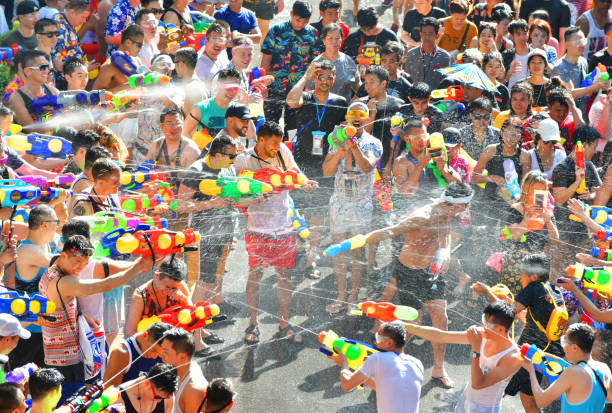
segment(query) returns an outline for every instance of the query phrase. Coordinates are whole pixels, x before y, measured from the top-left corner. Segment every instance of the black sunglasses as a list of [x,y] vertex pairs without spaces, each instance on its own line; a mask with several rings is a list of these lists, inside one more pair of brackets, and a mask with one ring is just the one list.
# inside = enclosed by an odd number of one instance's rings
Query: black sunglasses
[[144,43],[143,42],[139,42],[133,41],[131,42],[134,43],[137,47],[141,49],[143,47]]
[[472,116],[474,120],[490,120],[491,117],[490,114],[478,114],[472,113],[471,116]]
[[34,66],[26,67],[26,68],[35,70],[44,71],[50,70],[51,68],[50,64],[42,64],[39,66]]
[[46,32],[36,33],[42,36],[45,36],[49,38],[55,37],[59,37],[60,34],[59,31],[55,31],[51,32]]
[[238,155],[237,153],[231,154],[223,152],[222,153],[222,154],[227,156],[231,159],[235,159]]
[[164,10],[162,9],[155,8],[153,9],[149,9],[151,10],[153,14],[163,14],[164,12]]

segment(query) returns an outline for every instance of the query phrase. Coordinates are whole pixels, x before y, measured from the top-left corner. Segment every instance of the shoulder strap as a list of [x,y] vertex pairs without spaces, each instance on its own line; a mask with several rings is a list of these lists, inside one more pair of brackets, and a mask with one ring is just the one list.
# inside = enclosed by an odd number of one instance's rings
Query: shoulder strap
[[467,21],[466,22],[467,25],[462,37],[460,44],[458,48],[459,51],[462,52],[465,50],[465,41],[470,27],[470,23],[471,22]]
[[108,278],[110,276],[110,272],[109,265],[107,261],[103,261],[102,263],[104,274],[104,278]]
[[597,375],[598,372],[594,369],[587,363],[585,361],[585,365],[592,371],[594,375],[604,394],[605,398],[606,399],[607,399],[608,393],[606,388],[604,384],[598,374]]
[[[72,332],[78,348],[81,354],[82,360],[85,360],[85,356],[83,350],[81,349],[79,337],[77,333],[72,324],[72,322],[67,310],[61,294],[59,290],[59,281],[62,279],[63,275],[60,275],[56,282],[56,290],[64,311],[69,326]],[[80,312],[79,304],[77,299],[77,313],[75,319],[75,324],[77,321]]]

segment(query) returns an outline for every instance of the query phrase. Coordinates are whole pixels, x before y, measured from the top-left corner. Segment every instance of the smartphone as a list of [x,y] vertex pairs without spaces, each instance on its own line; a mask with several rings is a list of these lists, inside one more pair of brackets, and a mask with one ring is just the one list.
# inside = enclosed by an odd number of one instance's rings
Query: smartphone
[[545,190],[534,190],[534,204],[543,208],[547,208],[548,204],[548,200],[549,192]]
[[427,150],[427,154],[432,158],[441,156],[442,154],[442,148],[428,148]]

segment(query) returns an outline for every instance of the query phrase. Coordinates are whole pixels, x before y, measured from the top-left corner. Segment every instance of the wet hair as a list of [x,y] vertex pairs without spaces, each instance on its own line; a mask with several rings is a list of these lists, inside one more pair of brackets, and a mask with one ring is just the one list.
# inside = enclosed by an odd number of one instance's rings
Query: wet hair
[[436,34],[440,33],[439,32],[440,24],[438,20],[436,18],[432,17],[425,17],[422,22],[421,25],[421,29],[422,31],[423,27],[428,26],[433,27]]
[[370,7],[362,8],[358,10],[357,17],[357,23],[360,28],[368,28],[376,26],[378,23],[379,17],[375,7],[371,6]]
[[521,264],[521,271],[528,275],[528,276],[535,275],[538,277],[538,281],[543,282],[549,281],[548,280],[550,272],[550,262],[546,254],[542,253],[538,253],[536,254],[529,254],[522,257]]
[[87,68],[87,66],[85,62],[81,59],[74,57],[73,57],[66,59],[66,60],[63,66],[63,74],[72,76],[74,72],[77,67],[83,67]]
[[160,279],[165,278],[169,278],[176,281],[184,281],[187,272],[186,265],[182,259],[177,258],[173,255],[166,257],[162,262],[159,267],[158,271]]
[[572,136],[573,142],[580,141],[584,144],[589,144],[597,141],[602,138],[601,134],[594,128],[592,126],[582,125],[575,129],[574,133]]
[[387,82],[387,85],[390,79],[388,71],[386,69],[379,65],[372,65],[367,68],[365,75],[372,74],[376,76],[380,82]]
[[403,129],[407,132],[411,130],[412,129],[420,129],[425,128],[426,130],[426,127],[422,121],[418,118],[410,118],[405,121],[404,124],[405,125]]
[[466,0],[451,0],[449,7],[449,14],[454,14],[458,13],[463,14],[467,14],[469,11],[469,6]]
[[403,45],[399,42],[395,41],[388,41],[382,48],[380,52],[381,56],[391,55],[395,55],[398,62],[400,62],[404,55],[404,49]]
[[546,83],[544,88],[547,93],[556,88],[562,88],[560,89],[568,90],[568,88],[561,78],[558,76],[552,76],[550,80],[550,82]]
[[469,110],[471,114],[474,110],[481,110],[489,112],[491,112],[492,108],[492,106],[490,100],[486,97],[482,97],[482,96],[472,101],[469,105]]
[[497,60],[498,61],[502,64],[502,68],[503,66],[503,59],[501,53],[497,51],[490,51],[483,55],[482,66],[483,70],[489,62]]
[[7,106],[1,103],[0,104],[0,118],[3,118],[9,116],[14,116],[14,112]]
[[101,146],[97,145],[88,149],[85,155],[85,159],[84,168],[85,170],[90,169],[97,160],[106,158],[111,159],[112,155],[107,149]]
[[392,339],[394,343],[394,348],[403,348],[406,343],[406,330],[403,324],[398,321],[384,323],[381,327],[381,331],[382,330],[380,334]]
[[480,25],[480,29],[478,35],[479,39],[483,32],[483,31],[488,30],[492,32],[493,36],[497,35],[496,34],[496,31],[495,24],[494,24],[490,22],[481,22]]
[[55,21],[47,18],[41,18],[35,23],[34,28],[34,32],[37,34],[41,34],[45,28],[49,26],[54,26],[52,27],[57,28],[57,25]]
[[447,186],[442,195],[452,198],[462,198],[471,196],[474,193],[470,186],[462,182],[453,182]]
[[522,93],[526,95],[528,102],[527,114],[531,114],[532,112],[533,91],[533,87],[527,82],[519,82],[521,83],[516,83],[511,87],[510,92],[510,114],[513,115],[515,114],[514,110],[511,105],[512,97],[515,93]]
[[504,301],[496,301],[496,302],[488,304],[483,311],[485,316],[491,317],[491,321],[495,324],[502,326],[508,331],[511,327],[515,317],[514,310],[512,306],[508,303]]
[[569,106],[566,100],[567,96],[567,91],[561,88],[555,88],[550,91],[550,92],[547,98],[547,103],[550,107],[551,106],[555,103],[557,103],[567,108],[569,108]]
[[231,137],[227,136],[219,136],[212,140],[210,145],[209,152],[209,156],[213,156],[219,153],[224,153],[226,146],[236,147],[236,143]]
[[81,235],[74,235],[65,240],[63,247],[62,252],[71,253],[75,252],[81,256],[91,256],[93,253],[93,248],[89,240],[85,237]]
[[59,371],[53,368],[41,368],[31,373],[29,380],[29,388],[31,396],[33,400],[41,400],[52,391],[60,387],[65,378]]
[[564,39],[567,43],[568,42],[572,35],[573,35],[580,32],[581,30],[578,26],[572,25],[571,24],[566,30],[564,34]]
[[85,11],[89,11],[91,9],[88,1],[78,0],[69,0],[66,6],[65,7],[65,11],[70,10],[72,10],[78,13]]
[[[232,40],[233,47],[236,47],[241,45],[245,45],[254,46],[253,41],[249,38],[245,36],[237,36],[236,38]],[[194,66],[195,68],[195,63]]]
[[512,21],[513,16],[513,12],[511,7],[505,3],[499,3],[492,8],[491,13],[491,20],[497,23],[507,19]]
[[324,70],[331,71],[334,75],[336,72],[336,68],[334,64],[331,61],[327,60],[322,60],[318,62],[319,64],[319,70]]
[[70,219],[63,225],[61,230],[62,236],[66,239],[74,235],[79,235],[83,236],[88,239],[90,239],[90,228],[88,224],[85,220],[79,219]]
[[511,22],[510,23],[508,27],[508,30],[510,34],[514,35],[517,30],[521,30],[525,32],[528,32],[528,26],[527,22],[523,19],[518,19]]
[[171,115],[177,115],[180,120],[184,119],[182,110],[174,106],[167,106],[162,109],[159,119],[160,123],[164,123],[165,121],[166,116]]
[[537,19],[545,20],[546,21],[550,19],[550,16],[547,10],[541,9],[537,9],[530,14],[529,17],[533,18],[534,20]]
[[530,39],[532,34],[535,30],[540,30],[546,33],[547,38],[546,42],[547,44],[550,39],[551,35],[551,29],[550,25],[547,21],[538,18],[533,21],[529,26],[528,33]]
[[0,386],[0,413],[10,413],[17,409],[20,409],[20,405],[21,399],[19,395],[21,390],[18,384],[14,383],[2,383]]
[[283,136],[283,130],[279,124],[273,121],[265,121],[259,128],[257,134],[257,138],[266,138],[276,136]]
[[339,32],[341,37],[343,36],[343,32],[341,26],[340,26],[336,23],[330,23],[322,28],[320,35],[321,39],[325,39],[330,32],[334,32],[335,31]]
[[308,2],[301,0],[297,0],[293,3],[292,10],[293,15],[297,16],[301,18],[310,18],[312,14],[312,7]]
[[524,129],[523,124],[520,118],[516,116],[511,115],[506,118],[502,124],[502,126],[500,130],[503,131],[507,129],[508,128],[514,128],[518,129],[521,133],[521,138],[517,144],[517,146],[520,145],[524,136]]
[[408,96],[412,99],[429,99],[431,93],[431,89],[427,83],[423,82],[418,82],[413,84],[410,88],[408,92]]
[[322,0],[319,4],[319,11],[322,12],[326,11],[328,9],[337,9],[341,7],[341,3],[337,0]]
[[171,326],[173,325],[163,322],[158,322],[151,325],[146,331],[148,339],[151,344],[157,343],[161,340],[165,333],[167,331],[175,327]]
[[[534,184],[538,183],[547,186],[548,183],[546,175],[541,172],[537,170],[533,170],[525,174],[522,180],[521,185],[521,189],[520,202],[524,205],[528,205],[528,197]],[[538,136],[538,140],[540,139]]]
[[223,81],[229,79],[236,79],[240,80],[241,76],[237,69],[233,68],[227,68],[220,71],[217,76],[219,81]]
[[195,351],[195,347],[193,335],[182,328],[178,327],[174,327],[166,331],[163,336],[163,341],[168,340],[171,344],[173,350],[178,353],[183,353],[187,355],[190,360],[192,358]]
[[178,376],[175,368],[169,364],[165,363],[156,363],[149,371],[146,376],[156,388],[169,394],[173,394],[178,389]]
[[215,378],[208,384],[206,392],[206,404],[207,408],[219,410],[224,408],[231,403],[235,394],[234,388],[231,380],[226,378]]
[[42,224],[47,220],[54,215],[54,211],[49,205],[45,204],[38,204],[30,210],[28,222],[28,226],[30,230],[35,230],[39,229]]
[[225,24],[223,23],[227,23],[223,20],[217,19],[212,22],[207,29],[207,34],[210,33],[215,33],[223,35],[227,35],[227,28]]
[[139,38],[144,37],[144,31],[139,25],[133,24],[129,26],[121,33],[121,44],[123,44],[128,40],[132,40],[130,41],[135,42],[139,40]]
[[572,344],[576,344],[584,353],[591,353],[595,339],[595,330],[590,326],[586,324],[582,323],[574,323],[568,327],[565,336],[568,341]]
[[94,181],[106,179],[115,173],[121,173],[121,169],[112,159],[108,158],[100,158],[92,164],[91,173],[92,177]]
[[99,143],[101,137],[93,131],[86,129],[82,129],[77,132],[72,140],[72,144],[73,152],[74,153],[80,148],[84,148],[88,149]]

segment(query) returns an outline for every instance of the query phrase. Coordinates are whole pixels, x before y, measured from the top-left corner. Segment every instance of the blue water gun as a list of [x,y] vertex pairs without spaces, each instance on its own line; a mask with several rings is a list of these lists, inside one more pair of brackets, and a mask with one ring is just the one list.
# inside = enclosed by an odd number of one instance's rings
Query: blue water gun
[[55,312],[56,305],[47,298],[37,294],[30,297],[26,294],[22,295],[15,291],[8,291],[6,292],[0,292],[0,313],[7,313],[14,316],[23,322],[32,322],[37,321],[38,317],[43,314],[49,314]]
[[41,197],[41,190],[37,187],[29,185],[22,181],[13,179],[7,179],[5,180],[0,180],[0,205],[3,207],[13,207],[27,204]]
[[584,80],[581,81],[581,87],[588,87],[593,85],[594,81],[598,79],[605,82],[610,78],[606,68],[603,64],[599,63],[594,70],[586,76]]
[[147,231],[151,229],[151,226],[146,224],[139,224],[134,228],[126,229],[122,228],[118,228],[108,233],[101,238],[94,251],[93,258],[96,259],[106,258],[115,259],[122,259],[124,260],[130,258],[131,254],[123,254],[118,251],[117,246],[117,240],[125,234],[133,234],[137,231]]
[[538,348],[535,344],[530,345],[526,343],[521,346],[520,352],[522,356],[533,363],[536,370],[545,376],[549,379],[549,384],[553,383],[567,367],[572,365],[560,357],[547,353]]
[[133,59],[122,51],[117,50],[112,53],[110,59],[112,64],[124,74],[128,77],[136,73],[138,68]]
[[85,91],[83,90],[73,90],[69,91],[63,91],[56,95],[46,95],[35,98],[32,102],[32,108],[34,113],[39,114],[60,110],[67,106],[95,106],[101,103],[107,102],[111,100],[113,96],[112,93],[102,90]]
[[10,148],[16,151],[21,151],[31,155],[42,157],[44,159],[51,157],[65,159],[70,155],[72,155],[72,143],[66,139],[56,136],[41,134],[37,133],[33,133],[26,136],[18,135],[8,137],[7,144]]
[[324,256],[333,257],[343,252],[363,247],[366,242],[366,237],[362,234],[358,234],[349,239],[345,240],[338,244],[334,244],[328,247],[324,252]]
[[521,192],[519,183],[518,182],[518,177],[513,160],[507,159],[503,161],[503,166],[505,174],[505,182],[503,190],[511,199],[519,200]]
[[295,207],[294,202],[290,197],[289,200],[289,213],[292,220],[292,224],[294,228],[302,239],[307,239],[310,234],[309,230],[304,218]]

